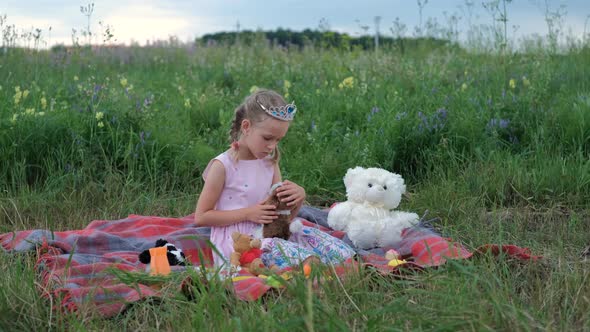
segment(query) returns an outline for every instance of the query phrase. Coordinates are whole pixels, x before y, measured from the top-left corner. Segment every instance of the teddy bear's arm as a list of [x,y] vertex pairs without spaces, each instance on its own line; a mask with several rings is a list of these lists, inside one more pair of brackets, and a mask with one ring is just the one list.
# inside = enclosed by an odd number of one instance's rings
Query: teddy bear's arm
[[239,252],[232,252],[230,256],[230,264],[234,266],[238,266],[240,265],[240,261],[241,255]]
[[345,202],[338,204],[329,211],[327,221],[329,226],[335,230],[346,231],[347,227],[349,223],[352,210],[352,205],[348,202]]

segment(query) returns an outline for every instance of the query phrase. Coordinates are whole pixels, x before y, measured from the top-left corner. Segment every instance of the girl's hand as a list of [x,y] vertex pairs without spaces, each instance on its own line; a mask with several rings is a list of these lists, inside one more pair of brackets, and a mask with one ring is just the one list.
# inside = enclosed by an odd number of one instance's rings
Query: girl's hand
[[300,186],[295,183],[288,180],[284,180],[282,186],[277,187],[277,195],[282,202],[286,202],[288,206],[290,206],[294,208],[302,205],[304,201],[306,196],[304,188]]
[[264,205],[264,201],[256,205],[247,208],[246,215],[246,220],[248,220],[260,224],[268,224],[273,222],[278,216],[275,205]]

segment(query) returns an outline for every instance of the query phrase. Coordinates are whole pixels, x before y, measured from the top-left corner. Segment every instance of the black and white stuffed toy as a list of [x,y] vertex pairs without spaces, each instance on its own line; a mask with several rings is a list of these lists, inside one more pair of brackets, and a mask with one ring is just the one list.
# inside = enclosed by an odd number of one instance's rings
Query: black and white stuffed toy
[[[178,265],[181,266],[185,266],[185,255],[180,248],[178,248],[172,244],[163,239],[158,239],[156,242],[155,247],[163,247],[163,246],[167,247],[167,258],[170,266]],[[150,264],[151,257],[149,249],[145,250],[139,254],[139,261],[144,264]]]

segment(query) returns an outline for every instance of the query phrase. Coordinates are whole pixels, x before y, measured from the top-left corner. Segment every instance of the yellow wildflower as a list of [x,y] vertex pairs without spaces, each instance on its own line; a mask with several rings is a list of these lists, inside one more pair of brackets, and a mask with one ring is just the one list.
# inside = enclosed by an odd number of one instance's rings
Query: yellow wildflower
[[291,88],[291,82],[287,80],[284,80],[283,85],[286,91],[287,90]]
[[355,77],[351,76],[346,78],[342,81],[343,82],[339,84],[339,88],[341,89],[346,88],[353,88],[354,86],[354,78]]
[[15,86],[15,92],[17,93],[21,91],[19,86]]
[[24,100],[29,94],[29,90],[25,90],[22,92],[22,96]]
[[42,109],[46,109],[47,105],[47,101],[45,97],[42,97],[41,100],[41,107]]
[[191,107],[191,103],[189,98],[186,98],[184,102],[184,106],[185,108],[189,108]]
[[468,88],[468,85],[465,83],[463,83],[461,87],[461,90],[464,91]]
[[104,127],[104,123],[101,121],[100,122],[99,121],[97,125],[99,128],[103,128]]
[[523,76],[522,79],[523,85],[526,87],[530,86],[530,82],[528,78],[525,76]]
[[509,85],[511,89],[515,89],[516,87],[516,81],[514,79],[510,79],[509,84]]
[[128,83],[127,79],[125,78],[121,78],[120,81],[120,83],[122,87],[126,87]]
[[289,94],[287,91],[284,96],[285,99],[288,99],[289,98]]
[[16,92],[14,96],[14,104],[17,105],[20,101],[22,96],[22,92],[20,90]]
[[254,85],[252,86],[251,86],[250,90],[249,90],[251,94],[255,92],[259,89],[259,87],[255,85]]
[[28,108],[25,110],[25,114],[29,115],[33,115],[35,113],[35,109],[33,108]]
[[104,113],[102,112],[97,112],[95,115],[96,120],[100,121],[101,120],[104,118]]
[[78,81],[79,80],[78,76],[75,75],[73,78],[74,81]]

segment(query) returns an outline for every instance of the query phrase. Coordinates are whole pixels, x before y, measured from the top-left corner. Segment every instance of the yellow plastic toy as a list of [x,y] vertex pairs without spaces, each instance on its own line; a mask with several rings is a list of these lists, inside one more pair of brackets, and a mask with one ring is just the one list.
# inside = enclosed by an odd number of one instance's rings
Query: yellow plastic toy
[[385,257],[385,258],[389,260],[388,265],[394,267],[407,263],[407,261],[403,259],[401,259],[401,255],[395,250],[391,249],[386,252]]

